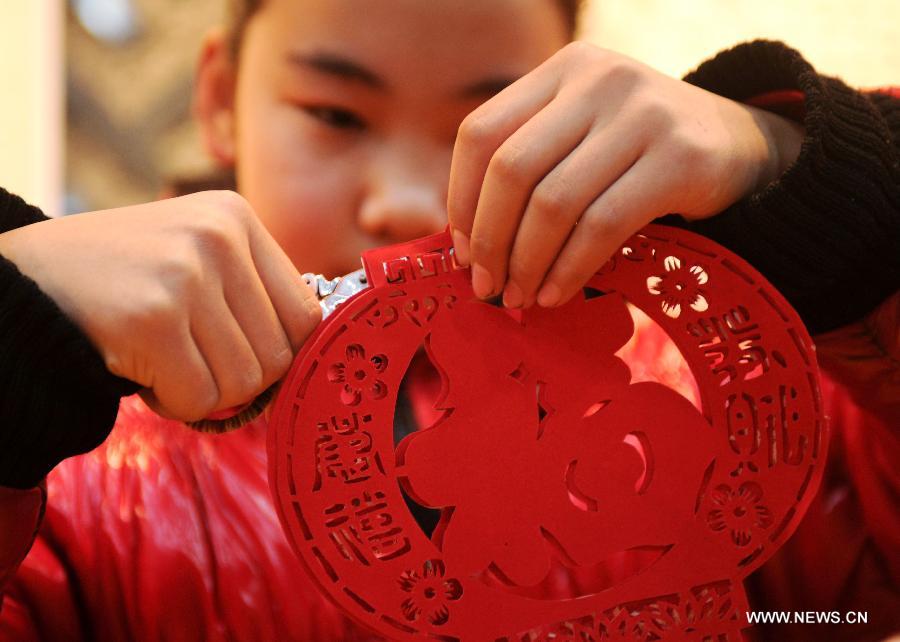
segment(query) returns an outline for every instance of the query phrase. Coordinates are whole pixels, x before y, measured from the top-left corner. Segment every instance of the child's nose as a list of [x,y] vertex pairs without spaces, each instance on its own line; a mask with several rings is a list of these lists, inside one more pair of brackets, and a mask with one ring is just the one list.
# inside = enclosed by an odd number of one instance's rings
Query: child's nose
[[361,206],[359,216],[359,224],[364,231],[373,237],[385,243],[401,242],[439,232],[445,227],[447,220],[445,200],[441,197],[442,191],[435,185],[383,184],[368,194]]

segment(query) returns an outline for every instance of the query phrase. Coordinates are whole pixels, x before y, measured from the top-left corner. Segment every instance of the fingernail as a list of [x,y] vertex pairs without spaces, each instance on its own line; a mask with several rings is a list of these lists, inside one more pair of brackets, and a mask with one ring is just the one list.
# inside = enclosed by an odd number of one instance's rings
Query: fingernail
[[470,259],[469,239],[462,231],[453,229],[452,233],[452,237],[456,259],[457,263],[462,266],[468,266]]
[[537,301],[540,306],[545,307],[552,307],[558,303],[562,294],[561,289],[554,284],[550,283],[545,285],[544,285],[538,294]]
[[472,287],[475,294],[478,298],[485,298],[491,295],[494,289],[493,280],[490,274],[485,268],[478,264],[473,264],[471,268],[472,276]]
[[514,309],[522,306],[524,297],[521,289],[514,281],[509,281],[506,286],[503,293],[503,302],[505,307]]

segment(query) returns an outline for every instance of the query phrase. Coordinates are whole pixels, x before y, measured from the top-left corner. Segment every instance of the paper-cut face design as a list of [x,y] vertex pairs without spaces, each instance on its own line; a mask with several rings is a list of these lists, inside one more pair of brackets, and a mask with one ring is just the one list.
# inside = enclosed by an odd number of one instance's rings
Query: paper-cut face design
[[[454,264],[447,234],[370,252],[363,258],[371,286],[342,305],[307,343],[286,379],[273,412],[269,441],[271,486],[287,535],[324,592],[351,615],[391,639],[492,640],[573,640],[740,639],[746,600],[741,580],[773,553],[795,527],[819,481],[827,444],[811,342],[793,310],[747,264],[708,241],[684,232],[653,226],[627,243],[579,296],[561,308],[510,311],[473,299],[467,272]],[[642,310],[662,327],[685,359],[698,385],[701,409],[660,383],[633,383],[629,368],[615,355],[635,331],[626,300]],[[401,381],[421,346],[442,378],[435,423],[393,444],[393,416]],[[439,524],[429,539],[406,508],[406,498],[442,512]]]

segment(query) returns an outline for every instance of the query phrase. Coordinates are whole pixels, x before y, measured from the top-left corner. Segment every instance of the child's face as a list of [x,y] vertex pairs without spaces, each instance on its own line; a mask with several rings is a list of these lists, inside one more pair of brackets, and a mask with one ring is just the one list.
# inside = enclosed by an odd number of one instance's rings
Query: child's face
[[221,106],[203,124],[221,160],[235,164],[239,189],[299,269],[334,276],[358,269],[360,252],[373,246],[402,241],[442,230],[446,223],[446,194],[453,143],[461,120],[484,100],[549,57],[567,41],[562,12],[552,0],[267,0],[245,27],[233,91],[219,91]]

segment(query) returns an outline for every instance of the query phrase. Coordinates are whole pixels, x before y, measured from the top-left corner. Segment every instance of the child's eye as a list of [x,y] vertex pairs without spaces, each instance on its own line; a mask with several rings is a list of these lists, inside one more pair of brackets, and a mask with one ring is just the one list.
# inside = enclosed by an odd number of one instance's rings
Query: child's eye
[[352,112],[343,109],[331,107],[311,106],[307,106],[303,108],[308,114],[327,125],[337,129],[358,130],[364,129],[366,125],[364,121],[358,116]]

